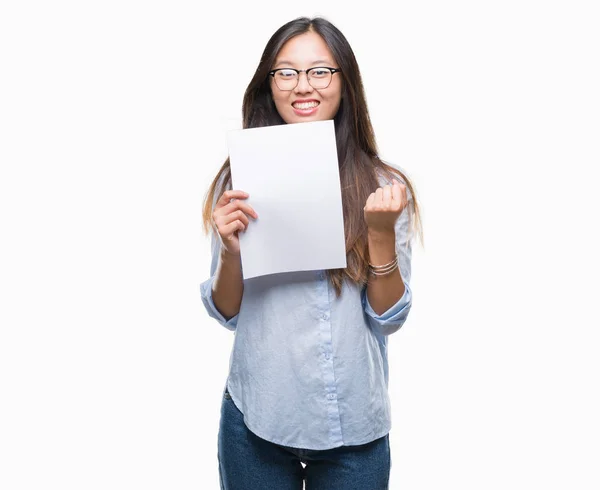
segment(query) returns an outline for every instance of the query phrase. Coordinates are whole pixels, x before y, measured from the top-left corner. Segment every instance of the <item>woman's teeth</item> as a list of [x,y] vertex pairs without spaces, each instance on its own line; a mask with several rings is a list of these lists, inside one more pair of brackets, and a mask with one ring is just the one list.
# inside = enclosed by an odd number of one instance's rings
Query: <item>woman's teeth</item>
[[315,101],[315,102],[295,103],[292,106],[298,109],[308,109],[316,107],[319,103]]

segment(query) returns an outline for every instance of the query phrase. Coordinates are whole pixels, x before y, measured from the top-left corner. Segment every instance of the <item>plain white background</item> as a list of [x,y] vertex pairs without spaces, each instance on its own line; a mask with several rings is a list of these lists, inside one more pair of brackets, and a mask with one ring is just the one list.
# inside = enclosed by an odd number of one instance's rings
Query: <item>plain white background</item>
[[324,15],[344,32],[357,56],[382,157],[403,167],[415,184],[423,211],[426,247],[415,246],[412,286],[415,300],[407,324],[390,338],[390,392],[393,408],[391,489],[596,489],[600,487],[599,357],[597,199],[600,124],[598,16],[589,1],[418,2],[384,3],[311,2],[214,3],[117,1],[3,2],[0,12],[0,294],[0,486],[4,489],[217,489],[218,481],[216,448],[220,404],[234,335],[206,316],[198,285],[209,276],[209,243],[200,230],[203,193],[227,155],[225,131],[240,124],[242,96],[270,36],[282,24],[300,15]]

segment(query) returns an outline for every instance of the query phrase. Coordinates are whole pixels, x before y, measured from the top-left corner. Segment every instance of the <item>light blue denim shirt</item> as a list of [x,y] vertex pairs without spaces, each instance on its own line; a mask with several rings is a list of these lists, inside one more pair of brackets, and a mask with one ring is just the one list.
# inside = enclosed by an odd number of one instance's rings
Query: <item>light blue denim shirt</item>
[[[239,313],[227,321],[214,305],[211,294],[220,251],[220,242],[213,233],[211,237],[212,260],[209,279],[200,285],[201,297],[208,314],[226,328],[234,332],[234,341],[230,357],[227,387],[234,403],[243,414],[247,427],[259,437],[277,444],[304,449],[323,450],[345,445],[358,445],[370,442],[387,434],[391,428],[391,411],[388,389],[387,339],[389,335],[397,331],[405,322],[411,306],[410,274],[411,244],[409,236],[408,209],[404,209],[396,223],[395,228],[400,271],[405,285],[405,292],[395,305],[381,315],[377,315],[369,303],[365,290],[347,279],[343,285],[342,294],[338,299],[323,270],[274,274],[244,280],[244,290]],[[410,205],[413,197],[407,191]]]

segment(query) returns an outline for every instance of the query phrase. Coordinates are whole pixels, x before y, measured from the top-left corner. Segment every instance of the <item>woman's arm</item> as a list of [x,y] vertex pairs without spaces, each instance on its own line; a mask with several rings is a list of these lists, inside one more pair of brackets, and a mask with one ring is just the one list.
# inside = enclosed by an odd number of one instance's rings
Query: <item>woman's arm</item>
[[[389,274],[380,276],[372,275],[369,279],[367,287],[367,294],[369,303],[377,315],[381,315],[398,302],[404,294],[405,290],[404,280],[401,275],[399,266]],[[390,232],[383,232],[373,231],[369,229],[368,236],[368,242],[370,261],[374,265],[383,265],[392,262],[396,256],[396,238],[394,230]]]
[[212,288],[212,298],[215,306],[228,321],[239,313],[243,292],[243,278],[241,268],[241,259],[240,255],[232,254],[221,248],[215,279]]
[[259,216],[245,200],[249,197],[247,193],[239,190],[226,190],[214,206],[213,219],[216,228],[211,237],[211,250],[212,254],[211,269],[211,277],[201,285],[202,298],[209,315],[217,320],[228,329],[235,330],[243,293],[243,277],[238,233],[245,231],[249,223],[250,217],[255,219]]
[[407,291],[407,283],[410,278],[410,245],[408,236],[409,212],[409,202],[412,197],[405,185],[394,179],[390,184],[379,188],[368,197],[364,210],[367,227],[369,262],[374,266],[381,266],[389,264],[398,258],[398,267],[391,272],[384,275],[376,275],[370,274],[365,292],[369,313],[378,316],[392,314],[391,307],[401,306],[400,310],[405,310],[404,305],[410,307],[410,291]]

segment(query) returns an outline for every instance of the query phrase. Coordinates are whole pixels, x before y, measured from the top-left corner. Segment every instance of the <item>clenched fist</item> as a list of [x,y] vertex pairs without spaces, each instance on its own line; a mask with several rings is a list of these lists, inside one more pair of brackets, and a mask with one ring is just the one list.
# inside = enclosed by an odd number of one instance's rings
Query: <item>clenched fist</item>
[[379,188],[368,197],[364,210],[364,217],[369,230],[378,233],[394,233],[395,222],[407,205],[407,201],[406,186],[393,178],[393,186],[387,185]]

